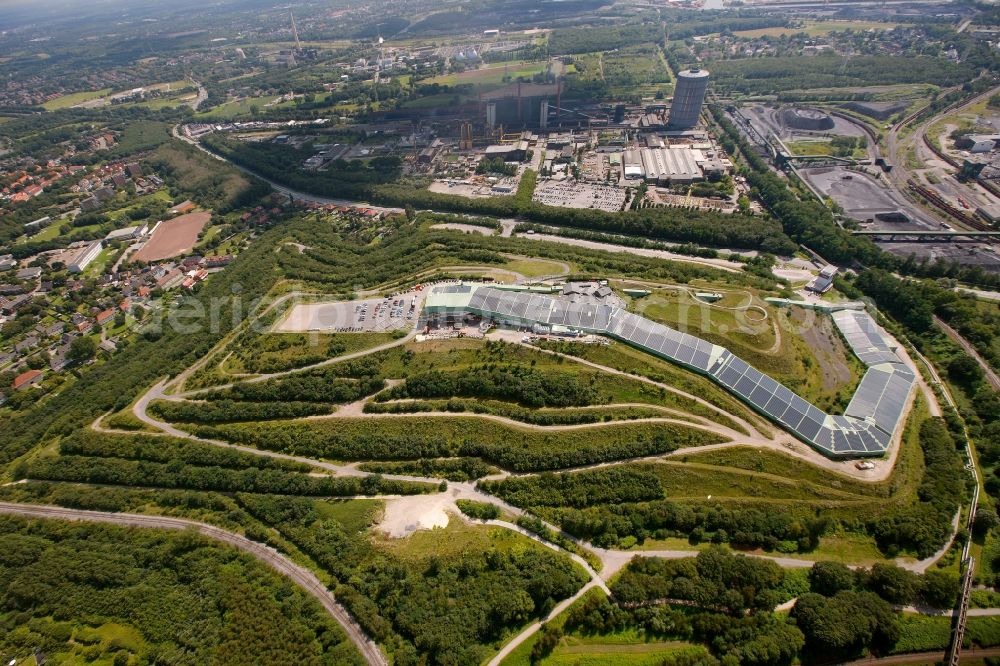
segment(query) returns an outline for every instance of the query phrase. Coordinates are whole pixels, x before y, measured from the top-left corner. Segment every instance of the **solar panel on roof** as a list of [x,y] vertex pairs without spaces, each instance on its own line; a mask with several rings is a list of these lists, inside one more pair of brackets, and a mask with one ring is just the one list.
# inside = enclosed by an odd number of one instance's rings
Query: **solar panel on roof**
[[841,431],[833,431],[834,446],[835,450],[844,450],[849,448],[847,437],[845,433]]
[[753,368],[724,348],[620,309],[602,304],[571,303],[547,296],[515,292],[504,292],[488,287],[473,288],[467,285],[449,285],[436,291],[440,293],[471,293],[468,308],[487,314],[553,325],[559,324],[612,335],[649,351],[708,373],[720,384],[728,388],[820,450],[840,454],[878,453],[884,451],[899,424],[915,378],[891,350],[892,344],[867,312],[841,311],[832,315],[836,324],[854,353],[871,367],[859,385],[844,415],[829,416],[770,377]]
[[690,364],[695,351],[694,347],[683,344],[681,344],[676,354],[677,360],[686,364]]
[[772,396],[772,394],[763,387],[758,384],[751,392],[749,396],[750,401],[754,404],[760,406],[766,405]]
[[758,385],[745,375],[736,382],[735,390],[744,396],[749,397],[754,388]]
[[780,418],[784,413],[788,409],[789,405],[787,401],[775,395],[773,393],[771,397],[763,407],[764,411],[776,418]]
[[694,355],[691,362],[693,366],[701,370],[707,370],[710,359],[709,354],[701,350],[697,350]]
[[800,432],[807,440],[814,442],[821,428],[821,423],[814,420],[808,416],[803,419],[799,426]]

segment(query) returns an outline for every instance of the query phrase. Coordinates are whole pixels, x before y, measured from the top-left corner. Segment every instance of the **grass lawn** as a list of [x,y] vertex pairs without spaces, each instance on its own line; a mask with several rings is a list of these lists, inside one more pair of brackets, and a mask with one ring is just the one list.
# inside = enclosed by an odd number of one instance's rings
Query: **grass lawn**
[[509,81],[515,81],[520,77],[530,78],[534,75],[545,71],[548,65],[548,61],[511,61],[513,62],[494,63],[479,69],[437,76],[421,82],[428,84],[454,85],[469,84],[480,87],[485,91],[501,87],[506,84],[504,78],[509,76]]
[[60,228],[64,222],[62,219],[56,219],[50,224],[35,235],[28,237],[26,236],[22,238],[20,242],[38,242],[52,240],[60,235]]
[[362,499],[358,500],[316,500],[314,504],[318,514],[324,519],[333,519],[340,523],[349,534],[363,531],[376,522],[380,517],[384,509],[384,501],[378,500]]
[[275,96],[267,96],[258,98],[248,98],[228,101],[207,111],[197,113],[195,118],[202,119],[226,120],[250,114],[254,107],[262,111],[266,105],[271,103],[279,97]]
[[112,91],[111,87],[95,91],[87,91],[68,94],[46,102],[42,106],[48,111],[52,111],[69,108],[87,101],[100,98],[109,95]]
[[535,278],[565,274],[565,267],[559,262],[537,259],[514,259],[503,265],[503,268],[519,273],[528,278]]
[[791,150],[793,154],[801,156],[827,156],[832,155],[832,147],[829,141],[801,141],[797,142],[786,142],[787,147]]
[[[612,664],[619,666],[659,666],[667,656],[678,656],[683,655],[690,658],[696,658],[708,653],[704,647],[681,641],[659,641],[622,643],[614,642],[615,636],[610,636],[611,642],[602,642],[603,636],[587,637],[572,635],[563,638],[551,655],[539,663],[554,666],[605,666]],[[519,663],[508,660],[503,664]]]
[[96,277],[102,274],[106,268],[118,251],[112,247],[108,247],[103,249],[100,253],[84,271],[83,277]]
[[407,537],[399,539],[380,538],[375,542],[376,548],[407,562],[414,563],[423,562],[434,556],[445,560],[463,555],[470,552],[496,550],[513,553],[522,553],[530,549],[546,548],[526,537],[505,528],[470,524],[455,516],[451,516],[447,527],[417,531]]
[[391,333],[341,333],[331,334],[309,333],[264,333],[242,341],[232,347],[233,352],[221,365],[223,372],[238,374],[278,371],[312,364],[325,359],[368,349],[391,341],[395,336]]
[[[563,636],[550,655],[537,663],[544,665],[575,666],[659,666],[667,656],[685,656],[694,661],[708,652],[704,647],[682,641],[649,640],[639,629],[629,627],[622,630],[606,634],[584,635],[573,633]],[[540,634],[536,632],[517,648],[502,662],[504,666],[529,666],[534,663],[530,660],[531,651]],[[564,626],[568,613],[568,609],[550,621],[553,626]],[[603,592],[594,588],[575,603],[579,604],[591,596],[603,596]]]

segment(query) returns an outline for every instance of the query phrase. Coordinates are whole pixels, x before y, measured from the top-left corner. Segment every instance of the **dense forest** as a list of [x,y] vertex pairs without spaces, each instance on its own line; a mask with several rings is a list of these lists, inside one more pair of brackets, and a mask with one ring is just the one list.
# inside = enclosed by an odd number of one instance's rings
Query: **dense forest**
[[432,371],[413,375],[407,378],[405,383],[379,395],[377,399],[386,400],[409,398],[445,398],[455,396],[510,400],[531,408],[581,406],[593,404],[597,398],[597,392],[592,387],[583,385],[576,375],[570,373],[546,372],[529,367],[514,365],[497,366],[489,365],[480,365],[456,372]]
[[[955,599],[957,581],[953,574],[935,571],[919,575],[889,564],[853,570],[840,563],[823,561],[815,563],[803,578],[798,571],[783,569],[773,562],[737,555],[715,546],[691,558],[673,560],[639,557],[632,560],[612,584],[610,598],[595,590],[573,605],[564,616],[545,625],[531,653],[535,661],[551,653],[563,636],[598,637],[636,630],[644,640],[681,640],[703,644],[712,655],[693,664],[748,664],[756,666],[778,666],[795,662],[828,663],[832,660],[847,661],[867,653],[876,656],[893,653],[901,636],[901,617],[891,604],[925,603],[935,607],[950,608]],[[789,616],[773,613],[778,604],[796,599]]]
[[113,664],[160,663],[197,666],[213,663],[257,665],[265,654],[269,663],[333,666],[365,663],[334,620],[310,596],[250,557],[192,534],[0,517],[0,655],[21,661],[39,649],[53,664],[62,659]]
[[367,535],[353,532],[342,523],[319,515],[305,499],[240,494],[239,501],[248,512],[277,530],[342,583],[334,590],[371,637],[388,646],[398,666],[422,664],[478,664],[485,658],[489,646],[509,635],[509,630],[551,610],[557,602],[576,591],[586,581],[585,573],[565,557],[504,530],[499,530],[484,544],[475,541],[458,551],[444,547],[418,556],[416,561],[399,560],[389,550],[373,548]]
[[856,55],[848,59],[835,54],[806,57],[775,57],[712,61],[706,65],[712,73],[716,90],[749,94],[777,93],[788,90],[924,83],[945,87],[962,84],[974,78],[975,71],[967,65],[954,63],[944,58]]

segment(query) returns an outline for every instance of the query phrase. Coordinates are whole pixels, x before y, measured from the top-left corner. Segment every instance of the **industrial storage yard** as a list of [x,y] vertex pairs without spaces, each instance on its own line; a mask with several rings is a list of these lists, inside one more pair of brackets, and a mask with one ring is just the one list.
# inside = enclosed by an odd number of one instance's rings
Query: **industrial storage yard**
[[[861,223],[861,229],[877,231],[949,231],[952,227],[944,227],[918,206],[887,186],[884,179],[876,179],[864,172],[836,167],[799,168],[798,173],[822,194],[829,197],[843,208],[845,216]],[[1000,258],[994,245],[947,242],[908,242],[901,237],[894,239],[888,236],[880,239],[880,243],[887,250],[904,257],[911,255],[933,259],[957,260],[970,265],[978,265],[990,270],[1000,270]]]

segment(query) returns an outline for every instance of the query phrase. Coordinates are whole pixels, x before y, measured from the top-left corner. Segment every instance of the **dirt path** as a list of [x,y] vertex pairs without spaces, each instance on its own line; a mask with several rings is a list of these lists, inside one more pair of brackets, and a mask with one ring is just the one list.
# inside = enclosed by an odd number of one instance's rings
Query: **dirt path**
[[552,234],[531,234],[519,233],[516,237],[570,245],[587,249],[600,250],[616,253],[626,253],[638,256],[656,258],[705,266],[733,273],[743,273],[742,264],[721,259],[699,258],[667,251],[647,248],[639,248],[587,240],[566,237]]
[[625,424],[667,424],[684,426],[708,432],[732,439],[739,439],[744,442],[751,441],[743,434],[721,425],[708,422],[696,422],[672,418],[656,417],[623,420],[599,421],[589,423],[546,425],[527,423],[507,417],[492,414],[460,413],[444,411],[422,411],[410,413],[343,413],[339,412],[304,417],[298,420],[307,421],[327,420],[339,418],[358,419],[382,419],[391,418],[408,419],[431,417],[443,417],[457,419],[472,418],[488,420],[516,429],[540,432],[556,432],[586,430],[619,426]]
[[293,582],[319,601],[324,608],[340,625],[369,665],[387,666],[388,662],[377,645],[371,641],[321,581],[312,573],[271,548],[236,534],[208,524],[186,519],[168,517],[80,510],[44,505],[35,505],[0,502],[0,513],[30,518],[109,523],[127,527],[178,530],[194,530],[203,536],[236,548],[256,558]]
[[[273,373],[255,375],[251,378],[240,381],[177,393],[174,397],[187,398],[212,391],[230,388],[237,384],[244,384],[257,383],[330,365],[351,360],[406,344],[415,338],[417,333],[415,328],[404,337],[367,349],[327,359],[315,364]],[[180,386],[176,380],[170,383],[171,386]]]

